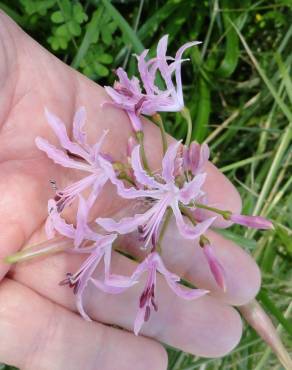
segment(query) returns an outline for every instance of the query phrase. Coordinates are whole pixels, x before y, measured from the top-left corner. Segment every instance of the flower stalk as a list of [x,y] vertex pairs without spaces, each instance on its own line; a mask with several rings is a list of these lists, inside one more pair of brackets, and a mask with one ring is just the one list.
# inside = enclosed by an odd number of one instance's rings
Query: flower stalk
[[160,130],[162,142],[163,152],[163,154],[165,154],[167,150],[168,145],[167,142],[166,133],[163,121],[161,115],[157,113],[155,113],[152,117],[153,122],[157,124]]
[[136,132],[136,137],[138,142],[140,146],[140,153],[143,165],[148,174],[151,175],[151,173],[150,166],[149,166],[145,150],[144,143],[144,135],[143,131],[140,131]]
[[181,111],[181,113],[182,117],[186,120],[187,124],[187,133],[186,137],[185,144],[187,147],[189,146],[192,138],[192,121],[189,109],[186,107],[184,107]]
[[6,263],[11,264],[28,261],[37,257],[46,256],[66,251],[73,248],[73,243],[68,239],[64,237],[57,237],[52,240],[52,239],[33,245],[26,247],[20,251],[10,255],[4,258],[3,261]]

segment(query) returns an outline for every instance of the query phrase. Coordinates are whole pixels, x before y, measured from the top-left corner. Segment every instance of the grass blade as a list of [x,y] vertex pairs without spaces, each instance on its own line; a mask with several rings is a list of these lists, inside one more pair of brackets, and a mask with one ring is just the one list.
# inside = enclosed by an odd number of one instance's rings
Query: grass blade
[[102,0],[102,2],[107,10],[109,14],[117,24],[121,30],[124,36],[131,45],[136,53],[140,53],[145,49],[143,45],[137,35],[125,19],[111,3],[107,0]]
[[292,122],[292,114],[288,107],[285,103],[281,98],[268,78],[255,57],[252,51],[249,47],[245,39],[236,25],[231,21],[230,21],[239,36],[240,39],[246,51],[253,63],[259,74],[265,83],[271,94],[273,96],[279,107],[287,118],[289,122]]

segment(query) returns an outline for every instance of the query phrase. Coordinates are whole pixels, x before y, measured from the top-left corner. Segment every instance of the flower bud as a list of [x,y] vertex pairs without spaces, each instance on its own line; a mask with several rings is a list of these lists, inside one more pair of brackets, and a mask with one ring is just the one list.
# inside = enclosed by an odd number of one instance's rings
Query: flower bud
[[273,225],[272,222],[263,217],[259,216],[251,216],[243,215],[231,214],[230,216],[230,220],[237,224],[238,224],[256,229],[273,229]]

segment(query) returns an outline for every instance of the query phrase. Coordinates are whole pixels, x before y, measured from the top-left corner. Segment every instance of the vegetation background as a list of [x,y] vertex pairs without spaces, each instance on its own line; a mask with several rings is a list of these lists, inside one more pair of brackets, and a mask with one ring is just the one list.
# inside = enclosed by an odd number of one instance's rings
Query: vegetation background
[[[291,64],[292,58],[292,0],[208,0],[125,0],[121,1],[99,0],[2,0],[0,7],[34,38],[66,63],[100,84],[111,84],[115,78],[111,70],[122,65],[131,75],[136,72],[134,53],[139,53],[145,48],[155,49],[157,42],[162,35],[169,34],[169,55],[173,55],[179,46],[190,40],[201,40],[204,44],[187,51],[191,61],[184,64],[183,71],[186,104],[190,109],[194,124],[193,139],[208,142],[212,151],[212,160],[230,179],[238,187],[244,202],[244,212],[251,214],[258,214],[271,218],[276,226],[275,231],[262,233],[235,227],[222,231],[225,236],[234,240],[253,255],[261,268],[263,279],[262,289],[257,297],[278,327],[286,347],[292,349],[291,297],[292,293],[292,240],[291,236],[292,216],[291,172],[292,100]],[[206,359],[190,356],[169,347],[169,370],[282,369],[277,360],[253,330],[246,328],[240,344],[231,354],[222,359]],[[186,137],[186,125],[178,115],[172,121],[166,121],[167,131],[178,139]],[[0,364],[0,370],[13,368]]]

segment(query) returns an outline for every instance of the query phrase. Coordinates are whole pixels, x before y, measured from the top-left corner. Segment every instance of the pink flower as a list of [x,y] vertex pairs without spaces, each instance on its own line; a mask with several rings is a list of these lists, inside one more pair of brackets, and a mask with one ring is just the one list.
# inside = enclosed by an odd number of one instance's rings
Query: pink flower
[[95,145],[91,146],[87,143],[86,135],[83,129],[85,122],[85,110],[83,106],[75,114],[73,122],[73,136],[76,142],[72,142],[67,135],[65,124],[57,117],[45,109],[46,119],[58,138],[61,145],[65,151],[58,149],[43,138],[37,137],[35,141],[38,148],[46,153],[48,157],[61,166],[78,170],[85,172],[87,176],[76,182],[68,186],[63,190],[58,190],[55,198],[58,212],[61,212],[68,205],[72,203],[76,196],[89,187],[91,187],[91,192],[87,200],[90,208],[93,205],[100,191],[108,179],[104,171],[100,165],[100,158],[104,156],[100,152],[101,147],[107,132],[105,132]]
[[[112,242],[116,239],[116,235],[107,235],[100,238],[90,249],[91,252],[89,256],[83,263],[80,268],[75,274],[67,273],[67,278],[60,282],[60,285],[68,285],[73,288],[73,291],[76,296],[76,304],[79,311],[83,318],[90,321],[89,317],[86,313],[83,307],[83,293],[89,282],[91,282],[97,286],[101,289],[105,291],[113,293],[113,292],[110,286],[108,290],[106,289],[106,281],[111,278],[110,271],[110,267],[112,247]],[[104,262],[104,271],[105,281],[104,283],[100,282],[92,277],[92,273],[93,274],[97,266],[103,258]],[[78,253],[88,253],[89,249],[87,248],[78,249]],[[112,277],[113,282],[115,277]]]
[[203,251],[209,265],[210,271],[211,271],[214,278],[219,287],[225,292],[226,290],[226,285],[225,272],[223,267],[218,260],[211,245],[207,244],[203,246]]
[[235,223],[245,226],[257,229],[271,229],[274,227],[273,226],[272,222],[263,217],[259,216],[253,216],[241,215],[231,214],[229,219]]
[[110,218],[99,218],[95,221],[109,232],[117,232],[121,234],[126,234],[137,229],[141,232],[141,237],[145,242],[145,248],[152,239],[152,245],[156,245],[160,226],[167,208],[171,208],[175,217],[178,229],[182,236],[187,239],[196,239],[208,229],[216,217],[209,218],[194,226],[185,221],[179,206],[180,204],[187,205],[203,194],[201,188],[206,178],[206,174],[200,174],[196,176],[190,181],[185,183],[181,188],[176,184],[176,180],[174,175],[176,155],[180,142],[170,145],[162,161],[162,174],[160,179],[149,176],[143,168],[140,157],[140,146],[136,146],[132,153],[131,161],[134,175],[138,183],[143,185],[145,189],[125,188],[123,182],[117,178],[112,166],[109,162],[103,160],[103,165],[112,183],[116,185],[118,194],[125,199],[148,198],[153,200],[153,206],[143,214],[137,214],[132,217],[126,217],[117,222]]
[[88,225],[88,217],[89,209],[88,204],[80,194],[79,197],[79,201],[75,227],[71,224],[66,223],[66,222],[58,211],[58,208],[55,200],[51,199],[48,202],[48,217],[45,226],[46,232],[49,239],[54,237],[56,231],[61,235],[74,240],[74,245],[75,249],[80,247],[81,243],[85,240],[96,242],[102,239],[103,236],[93,231]]
[[[182,46],[177,52],[175,58],[166,56],[168,35],[164,35],[159,42],[157,48],[157,56],[147,61],[145,60],[149,50],[145,50],[137,57],[138,63],[138,68],[145,93],[142,91],[139,81],[136,77],[129,78],[126,73],[122,68],[118,68],[116,73],[120,81],[114,83],[113,88],[108,86],[104,88],[113,101],[113,105],[126,111],[131,121],[134,131],[140,131],[143,129],[139,114],[152,115],[158,112],[177,112],[183,109],[184,105],[181,76],[181,63],[183,62],[182,55],[186,49],[199,43],[200,42],[189,42]],[[166,88],[165,90],[160,90],[155,84],[155,79],[158,71],[163,78]],[[173,81],[173,74],[175,77],[175,84]],[[167,62],[171,59],[171,63]]]
[[192,142],[189,147],[190,148],[184,147],[183,158],[183,168],[185,172],[191,171],[192,175],[196,175],[202,172],[209,158],[210,153],[208,145],[204,143],[204,144],[201,145],[196,142]]
[[163,275],[167,283],[174,293],[183,299],[190,300],[199,298],[209,292],[206,290],[185,288],[177,283],[180,281],[180,277],[168,271],[158,253],[152,251],[146,258],[137,268],[131,277],[130,284],[137,281],[145,271],[148,274],[146,284],[139,300],[139,307],[134,326],[134,332],[137,336],[143,324],[143,323],[149,320],[151,309],[158,310],[157,304],[155,300],[156,288],[156,282],[157,272]]

